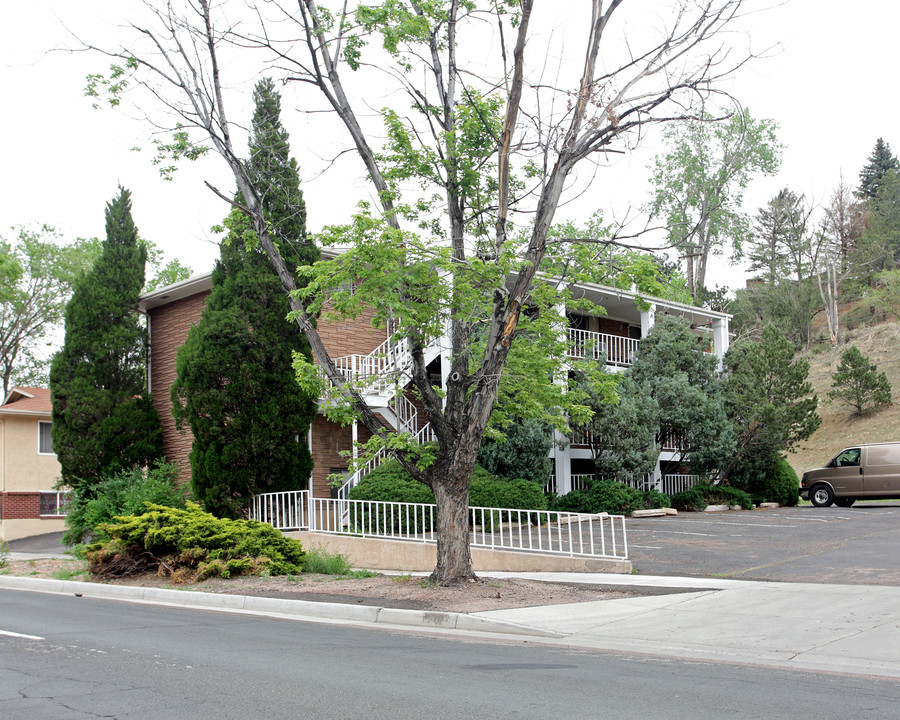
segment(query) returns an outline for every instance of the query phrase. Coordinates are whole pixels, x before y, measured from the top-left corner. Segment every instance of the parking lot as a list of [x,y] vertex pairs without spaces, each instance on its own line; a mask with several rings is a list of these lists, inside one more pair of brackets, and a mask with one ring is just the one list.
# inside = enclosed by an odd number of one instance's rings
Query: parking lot
[[900,586],[900,502],[861,502],[850,508],[816,508],[809,506],[714,513],[680,513],[676,516],[627,520],[629,555],[636,573],[651,575],[670,575],[798,582],[885,585]]

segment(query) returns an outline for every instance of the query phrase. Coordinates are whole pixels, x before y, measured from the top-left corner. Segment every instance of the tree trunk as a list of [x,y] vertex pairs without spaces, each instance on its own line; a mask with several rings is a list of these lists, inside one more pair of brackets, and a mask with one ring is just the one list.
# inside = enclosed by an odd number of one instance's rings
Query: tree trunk
[[457,467],[451,468],[435,467],[433,487],[437,512],[437,559],[435,568],[430,579],[441,585],[449,585],[477,579],[473,569],[469,544],[469,481],[472,468]]

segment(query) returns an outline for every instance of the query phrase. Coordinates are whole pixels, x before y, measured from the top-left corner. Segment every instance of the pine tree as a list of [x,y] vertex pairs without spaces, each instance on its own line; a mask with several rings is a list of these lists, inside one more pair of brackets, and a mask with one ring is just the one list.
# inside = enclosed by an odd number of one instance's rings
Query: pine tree
[[778,280],[791,276],[801,283],[808,271],[808,242],[807,223],[809,215],[802,198],[788,188],[784,188],[763,207],[759,209],[754,219],[753,233],[748,243],[747,258],[750,262],[749,272],[762,271],[767,285],[774,286]]
[[[292,352],[311,355],[307,341],[296,324],[287,322],[288,300],[266,256],[252,244],[249,220],[236,209],[225,221],[229,231],[212,277],[213,288],[202,316],[177,355],[177,379],[172,388],[173,413],[179,426],[189,425],[194,438],[190,459],[193,491],[208,511],[223,516],[235,516],[240,506],[256,493],[305,489],[313,464],[305,438],[316,411],[316,398],[306,394],[296,382],[292,367]],[[263,202],[280,251],[289,267],[308,264],[318,259],[318,250],[309,242],[305,229],[305,210],[296,163],[290,156],[287,135],[280,123],[280,99],[270,79],[258,83],[254,96],[256,102],[248,168],[263,189]]]
[[159,418],[152,404],[145,382],[146,332],[135,310],[144,280],[146,253],[132,219],[130,192],[120,187],[119,195],[106,206],[106,236],[100,256],[90,271],[76,283],[72,298],[65,310],[65,338],[63,347],[53,360],[50,377],[53,417],[52,429],[54,448],[61,466],[62,479],[82,497],[90,496],[90,489],[102,475],[149,464],[163,455]]
[[704,339],[693,334],[687,322],[671,316],[664,316],[657,320],[647,337],[642,340],[629,372],[640,392],[654,399],[658,407],[658,434],[662,436],[670,433],[681,440],[682,458],[691,465],[692,472],[704,474],[721,467],[734,452],[734,435],[726,417],[723,384],[717,373],[717,358],[705,350]]
[[843,352],[839,365],[832,379],[832,390],[828,393],[832,399],[836,399],[853,408],[855,415],[866,415],[892,402],[892,391],[885,372],[878,373],[876,365],[872,364],[854,345]]
[[725,357],[727,410],[737,443],[736,451],[722,472],[733,484],[744,483],[743,490],[752,487],[752,478],[761,477],[774,466],[777,458],[800,442],[808,439],[822,424],[817,412],[818,400],[808,379],[809,362],[796,358],[796,348],[774,324],[767,324],[762,330],[758,341],[743,339],[732,345]]
[[900,170],[900,162],[892,153],[888,144],[884,142],[882,138],[878,138],[872,153],[869,157],[867,163],[860,172],[860,186],[858,190],[859,196],[863,198],[875,198],[878,193],[884,175],[890,170]]

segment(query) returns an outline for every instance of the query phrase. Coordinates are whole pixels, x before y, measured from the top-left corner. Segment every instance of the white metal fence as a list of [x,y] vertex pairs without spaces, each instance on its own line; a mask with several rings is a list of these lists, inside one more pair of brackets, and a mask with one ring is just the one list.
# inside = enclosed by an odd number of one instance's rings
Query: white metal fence
[[[548,511],[471,507],[469,511],[470,523],[470,544],[475,547],[579,556],[627,559],[628,553],[624,517]],[[436,541],[437,516],[435,504],[426,504],[322,498],[310,498],[307,491],[265,494],[254,497],[250,510],[250,518],[268,523],[281,530],[309,529],[321,532],[432,543]]]
[[690,474],[668,474],[663,476],[661,492],[670,496],[688,489],[700,482],[702,476]]
[[[668,474],[661,476],[658,480],[654,480],[652,474],[632,475],[612,478],[614,480],[636,488],[643,491],[653,489],[670,496],[694,486],[704,478],[700,475],[688,474]],[[587,489],[594,478],[595,474],[590,473],[586,474],[574,474],[570,475],[571,483],[571,490]],[[545,492],[559,493],[556,477],[552,474],[544,485]]]
[[288,492],[269,493],[253,496],[249,510],[249,519],[256,520],[267,523],[280,530],[297,530],[310,528],[309,513],[309,491],[290,491]]

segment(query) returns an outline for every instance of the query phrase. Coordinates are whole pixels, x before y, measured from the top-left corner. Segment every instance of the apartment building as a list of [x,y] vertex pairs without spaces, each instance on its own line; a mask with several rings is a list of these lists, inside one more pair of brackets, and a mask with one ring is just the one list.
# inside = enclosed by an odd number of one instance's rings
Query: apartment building
[[0,540],[8,541],[31,536],[64,530],[66,494],[54,489],[60,477],[60,466],[53,449],[51,433],[51,404],[49,388],[13,387],[0,406]]
[[[567,314],[567,355],[571,358],[604,357],[610,371],[622,371],[630,365],[639,344],[662,314],[687,318],[694,333],[706,339],[707,350],[722,359],[728,348],[730,315],[600,285],[586,283],[572,286],[572,297],[583,298],[604,308],[607,314],[596,316],[576,311]],[[327,350],[342,373],[349,378],[361,379],[366,399],[391,428],[409,431],[424,440],[432,438],[430,429],[419,408],[392,382],[379,382],[379,378],[402,376],[411,361],[404,342],[392,342],[386,329],[372,328],[371,316],[362,315],[351,320],[319,323],[318,329]],[[140,309],[148,318],[150,338],[150,389],[162,421],[167,458],[182,467],[182,478],[189,478],[190,431],[178,432],[172,419],[169,389],[175,377],[175,357],[190,328],[199,319],[211,287],[211,274],[204,274],[141,296]],[[365,442],[371,434],[360,424],[341,427],[329,421],[321,413],[314,419],[307,439],[315,462],[310,488],[316,497],[328,497],[340,493],[327,482],[330,475],[347,472],[348,460],[340,453],[352,450],[356,441]],[[553,452],[554,476],[548,480],[548,487],[561,495],[575,488],[592,469],[591,439],[578,432],[571,438],[558,437]],[[649,482],[660,489],[663,476],[679,473],[683,460],[675,442],[663,439],[659,464]],[[437,342],[426,351],[425,360],[436,381],[449,369],[448,342]],[[347,477],[351,485],[358,477]],[[377,457],[368,468],[380,462]]]

